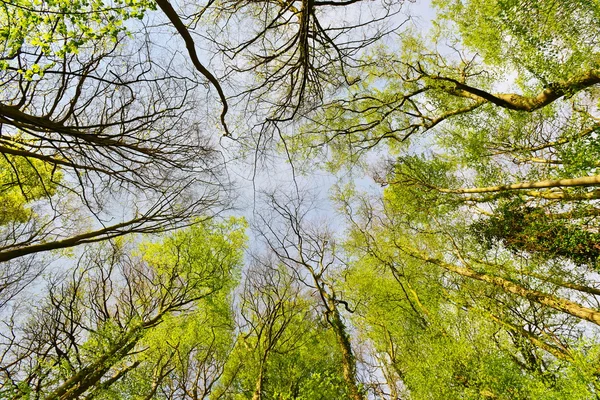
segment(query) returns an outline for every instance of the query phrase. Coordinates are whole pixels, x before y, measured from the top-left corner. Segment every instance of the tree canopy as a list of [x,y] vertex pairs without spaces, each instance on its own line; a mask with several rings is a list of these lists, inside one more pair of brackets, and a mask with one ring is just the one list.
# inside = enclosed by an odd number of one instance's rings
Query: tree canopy
[[5,0],[0,6],[0,397],[8,399],[227,399],[231,400],[406,399],[596,399],[600,393],[600,3],[589,0],[373,0],[211,0],[196,2],[160,0]]

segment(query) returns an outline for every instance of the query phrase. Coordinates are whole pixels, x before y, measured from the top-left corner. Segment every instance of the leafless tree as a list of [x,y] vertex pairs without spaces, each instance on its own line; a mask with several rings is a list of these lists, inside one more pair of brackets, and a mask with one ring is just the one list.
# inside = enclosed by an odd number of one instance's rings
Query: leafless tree
[[350,396],[353,400],[361,400],[365,395],[359,390],[356,361],[350,331],[341,311],[353,312],[348,302],[344,300],[343,295],[335,284],[344,268],[344,263],[336,251],[335,237],[323,221],[310,221],[311,206],[305,197],[270,194],[265,196],[269,209],[258,216],[259,221],[257,228],[258,233],[283,264],[295,272],[297,279],[313,291],[319,302],[322,314],[337,340],[342,361],[343,374]]
[[[206,129],[206,116],[203,112],[204,77],[185,67],[182,55],[159,44],[160,29],[145,21],[131,24],[131,31],[88,37],[84,31],[62,32],[55,27],[40,26],[54,35],[57,46],[71,40],[82,43],[76,50],[63,51],[22,40],[16,48],[3,46],[0,58],[6,63],[0,74],[0,160],[8,175],[0,191],[0,196],[11,195],[29,211],[16,219],[3,210],[0,214],[0,263],[40,253],[108,239],[127,234],[158,232],[187,225],[199,216],[212,215],[226,207],[229,188],[223,159]],[[28,276],[43,269],[29,259],[20,263],[20,272]],[[28,10],[42,18],[60,14],[44,5]],[[4,5],[7,16],[19,7],[9,1]],[[8,285],[26,282],[25,277],[18,282],[2,281],[2,291]],[[56,18],[70,18],[68,12]]]
[[[185,43],[192,64],[216,89],[223,105],[221,117],[226,136],[230,134],[224,119],[231,103],[236,112],[240,112],[249,125],[255,124],[249,141],[262,147],[280,128],[281,123],[293,121],[296,117],[319,107],[327,92],[352,85],[361,80],[354,68],[365,63],[361,57],[365,50],[395,28],[391,17],[400,12],[403,1],[366,2],[361,0],[336,1],[302,0],[294,1],[264,0],[248,2],[234,0],[221,2],[210,0],[205,3],[182,4],[177,10],[167,0],[162,0],[157,3]],[[221,79],[217,79],[201,62],[196,47],[214,45],[214,54],[219,61],[214,68],[223,70]]]

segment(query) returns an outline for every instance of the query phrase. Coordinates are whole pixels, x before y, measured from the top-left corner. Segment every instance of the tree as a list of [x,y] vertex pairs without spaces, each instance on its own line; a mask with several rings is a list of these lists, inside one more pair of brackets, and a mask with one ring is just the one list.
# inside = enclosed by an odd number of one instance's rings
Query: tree
[[[31,304],[28,317],[18,318],[18,308],[6,322],[2,332],[3,397],[10,398],[38,397],[68,399],[102,396],[127,377],[137,368],[154,371],[154,381],[137,387],[147,387],[149,399],[159,390],[168,391],[177,373],[182,374],[182,368],[168,363],[184,354],[189,358],[198,346],[212,346],[210,339],[196,332],[195,340],[170,336],[178,330],[185,331],[188,324],[198,323],[212,313],[228,313],[228,292],[234,287],[241,259],[244,240],[243,225],[234,220],[225,224],[203,223],[174,234],[160,242],[142,244],[140,250],[144,253],[136,256],[128,252],[126,243],[113,243],[88,250],[73,269],[50,278],[47,294],[38,304]],[[172,329],[168,331],[162,328],[163,323]]]
[[335,286],[336,275],[340,274],[344,264],[337,254],[334,236],[326,229],[311,226],[308,217],[310,209],[297,192],[297,197],[284,196],[280,199],[275,195],[266,195],[271,208],[270,213],[260,216],[259,234],[265,241],[269,249],[277,256],[281,263],[296,273],[298,279],[308,287],[314,290],[319,300],[321,311],[329,327],[336,337],[342,362],[343,374],[350,398],[356,400],[365,398],[358,384],[356,360],[350,332],[341,310],[352,311]]
[[[500,243],[505,247],[515,252],[524,251],[546,258],[560,258],[572,261],[578,265],[589,265],[593,267],[597,266],[600,238],[591,225],[589,229],[585,224],[573,223],[568,220],[576,218],[572,211],[566,214],[546,214],[545,209],[523,206],[518,200],[499,205],[494,215],[487,218],[474,222],[472,228],[479,241],[491,248]],[[582,215],[587,215],[586,210],[582,210]],[[590,214],[594,215],[594,210],[589,210]]]
[[[334,164],[353,162],[364,152],[387,142],[393,151],[405,150],[409,143],[443,143],[449,149],[460,143],[471,146],[485,160],[497,158],[500,154],[518,159],[545,158],[542,151],[560,151],[560,146],[577,141],[595,131],[597,124],[593,116],[593,98],[597,81],[597,46],[590,31],[581,27],[596,26],[598,12],[596,4],[579,1],[567,1],[560,4],[537,1],[526,2],[530,12],[524,12],[519,2],[507,1],[437,1],[440,16],[431,42],[411,30],[401,33],[401,51],[378,51],[369,56],[369,64],[363,71],[372,78],[354,86],[323,107],[322,112],[311,118],[302,135],[296,135],[296,147],[314,154],[325,144]],[[516,84],[500,90],[494,87],[510,81],[506,74],[517,74]],[[542,28],[537,24],[541,19],[549,23]],[[472,165],[482,162],[471,158]]]
[[299,291],[293,287],[292,277],[282,268],[277,268],[275,263],[258,261],[255,267],[250,269],[246,275],[244,292],[242,296],[241,314],[248,331],[243,338],[246,346],[252,346],[247,340],[252,337],[255,341],[254,347],[257,354],[258,374],[252,400],[261,400],[264,392],[267,372],[267,367],[271,353],[275,352],[286,354],[285,349],[297,346],[297,342],[304,336],[302,332],[295,331],[289,332],[290,325],[297,319],[303,320],[308,312],[302,305]]
[[[535,398],[539,397],[568,398],[587,398],[598,391],[598,372],[595,362],[597,343],[594,333],[589,333],[563,310],[555,308],[562,300],[558,296],[576,292],[560,289],[560,282],[544,276],[539,265],[522,263],[498,253],[495,259],[487,255],[485,260],[477,259],[476,251],[457,229],[431,222],[426,226],[397,210],[394,197],[389,197],[381,208],[371,206],[374,201],[341,193],[340,197],[346,210],[353,210],[349,216],[352,227],[346,247],[356,261],[351,264],[346,284],[353,289],[351,301],[361,305],[351,319],[362,335],[373,342],[373,357],[380,365],[392,396],[404,395],[416,398]],[[463,266],[451,265],[448,259]],[[439,254],[436,259],[426,254]]]
[[[225,205],[226,185],[223,180],[218,151],[214,150],[210,140],[199,128],[204,119],[196,110],[201,101],[202,83],[194,74],[187,73],[176,53],[155,57],[157,48],[143,22],[133,23],[154,7],[152,1],[103,3],[45,2],[33,5],[16,0],[6,3],[0,14],[0,19],[5,27],[2,50],[0,112],[2,127],[0,145],[3,167],[3,197],[12,204],[2,212],[0,261],[4,262],[32,254],[113,238],[127,233],[154,232],[185,225],[199,215],[219,211]],[[124,213],[114,209],[127,208]]]
[[[165,0],[156,2],[184,42],[192,65],[215,87],[222,104],[221,121],[225,135],[234,139],[244,153],[255,152],[257,156],[269,150],[277,140],[285,141],[284,131],[300,116],[319,108],[328,91],[342,89],[361,80],[354,71],[362,63],[360,56],[365,50],[394,30],[392,17],[399,15],[404,1],[396,1],[372,3],[359,0],[339,1],[264,1],[248,3],[241,1],[208,1],[201,4],[174,6]],[[209,52],[215,73],[209,71],[198,55],[197,47],[210,45]],[[238,127],[238,135],[233,134],[226,121],[227,112]]]
[[[474,299],[456,305],[488,315],[495,324],[521,339],[566,363],[576,363],[571,351],[578,341],[569,341],[579,318],[597,324],[596,283],[582,266],[569,264],[568,259],[595,269],[596,223],[595,217],[597,148],[587,146],[597,135],[597,47],[581,24],[598,17],[596,5],[568,1],[561,5],[535,1],[527,2],[535,18],[512,2],[437,2],[444,20],[434,27],[433,43],[410,31],[403,34],[401,52],[381,50],[370,55],[371,82],[362,82],[326,105],[292,140],[305,157],[322,156],[334,170],[361,161],[366,152],[387,143],[393,157],[375,177],[385,188],[383,207],[376,212],[366,213],[364,224],[356,224],[364,243],[358,254],[367,254],[390,270],[395,259],[440,268],[432,280],[440,274],[458,286],[440,285],[441,294],[453,290]],[[529,330],[531,319],[518,313],[523,307],[544,315],[542,326],[560,325],[549,343],[543,333],[549,329]],[[502,300],[490,305],[473,292],[483,291]],[[515,84],[499,89],[501,81],[509,73],[517,76]],[[534,29],[539,16],[552,23],[549,29]],[[565,353],[550,345],[555,340],[570,349]],[[579,365],[593,383],[595,370]],[[358,220],[354,207],[349,207],[350,220]],[[476,244],[480,238],[487,238],[487,247]],[[412,298],[412,305],[418,310],[418,301]],[[594,333],[584,340],[593,340]]]
[[323,322],[315,300],[306,288],[295,279],[295,273],[280,263],[274,254],[254,255],[245,276],[243,291],[240,296],[240,304],[237,346],[229,359],[226,373],[222,383],[215,393],[215,398],[242,398],[263,399],[296,398],[300,399],[339,398],[347,397],[347,387],[342,377],[341,358],[336,349],[336,338]]
[[[358,0],[342,1],[317,1],[264,1],[250,4],[238,1],[226,1],[216,5],[214,12],[220,20],[229,21],[224,27],[209,32],[222,55],[233,61],[225,66],[227,74],[244,74],[250,71],[256,72],[248,87],[238,95],[246,97],[249,104],[256,102],[271,104],[271,110],[266,110],[267,121],[274,122],[291,121],[305,110],[319,106],[328,87],[336,88],[352,84],[357,80],[352,71],[360,62],[357,57],[366,48],[377,41],[390,30],[384,23],[399,11],[403,2],[391,2],[372,6]],[[249,34],[246,38],[230,34],[241,26],[249,26]],[[371,18],[363,20],[351,14],[370,11]],[[204,8],[191,14],[199,20],[208,8]],[[344,12],[345,17],[332,20],[328,16]],[[255,111],[261,112],[262,107],[258,106]]]

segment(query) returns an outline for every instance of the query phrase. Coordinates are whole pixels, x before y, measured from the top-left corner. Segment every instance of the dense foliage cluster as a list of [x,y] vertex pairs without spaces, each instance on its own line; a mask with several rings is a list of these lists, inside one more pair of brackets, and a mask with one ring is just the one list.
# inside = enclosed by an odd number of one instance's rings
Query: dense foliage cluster
[[525,206],[514,201],[510,203],[505,203],[497,208],[495,214],[487,218],[476,221],[472,226],[474,233],[478,238],[489,249],[501,244],[507,248],[516,252],[523,251],[538,254],[547,259],[558,258],[567,259],[578,265],[586,264],[595,267],[600,256],[600,233],[588,230],[585,226],[570,223],[568,216],[562,216],[554,217],[545,213],[544,209]]

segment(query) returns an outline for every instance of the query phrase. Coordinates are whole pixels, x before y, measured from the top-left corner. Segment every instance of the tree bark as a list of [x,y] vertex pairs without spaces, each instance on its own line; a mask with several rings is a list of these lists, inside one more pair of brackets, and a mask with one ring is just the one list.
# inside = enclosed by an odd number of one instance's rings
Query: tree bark
[[76,246],[80,244],[97,242],[135,232],[143,232],[146,219],[142,217],[131,220],[94,231],[88,232],[65,239],[35,244],[4,251],[0,251],[0,262],[8,261],[23,256],[48,251],[61,249]]
[[488,283],[500,288],[505,291],[549,307],[576,317],[586,320],[600,326],[600,311],[585,307],[572,301],[534,290],[528,289],[504,278],[485,273],[478,272],[467,267],[463,267],[448,263],[439,259],[430,257],[414,249],[403,248],[409,255],[427,262],[437,265],[446,270],[462,276]]
[[490,193],[517,190],[545,188],[567,187],[596,186],[600,185],[600,175],[593,176],[590,176],[568,179],[546,180],[534,182],[526,182],[504,185],[476,188],[446,189],[448,188],[434,188],[443,193],[465,194],[482,193]]
[[596,84],[600,83],[600,69],[591,69],[566,81],[551,84],[535,96],[527,96],[511,93],[492,94],[482,90],[470,86],[451,78],[436,76],[428,76],[432,79],[445,81],[453,83],[453,87],[446,90],[451,94],[475,100],[489,102],[503,108],[520,111],[532,112],[544,107],[562,97],[572,95],[580,91]]
[[264,374],[266,362],[268,357],[268,353],[265,353],[264,357],[263,358],[260,363],[259,370],[259,374],[256,381],[255,388],[252,398],[252,400],[261,400],[262,398],[263,389],[264,385]]
[[124,336],[122,340],[115,344],[111,350],[96,361],[76,373],[53,392],[44,398],[46,400],[65,400],[76,399],[87,390],[98,382],[110,368],[128,354],[135,346],[141,337],[142,327],[134,328],[134,329]]
[[329,296],[328,301],[328,321],[333,330],[339,345],[342,357],[342,361],[343,375],[349,390],[350,398],[353,400],[365,400],[359,389],[356,380],[356,361],[353,353],[349,335],[348,335],[346,327],[336,306],[333,300]]
[[[545,191],[532,191],[520,192],[531,197],[552,200],[574,201],[589,200],[600,199],[600,190],[598,189],[587,193],[572,193]],[[496,200],[498,198],[498,194],[495,194],[487,196],[466,196],[461,198],[460,201],[467,202],[473,202],[484,203]]]

